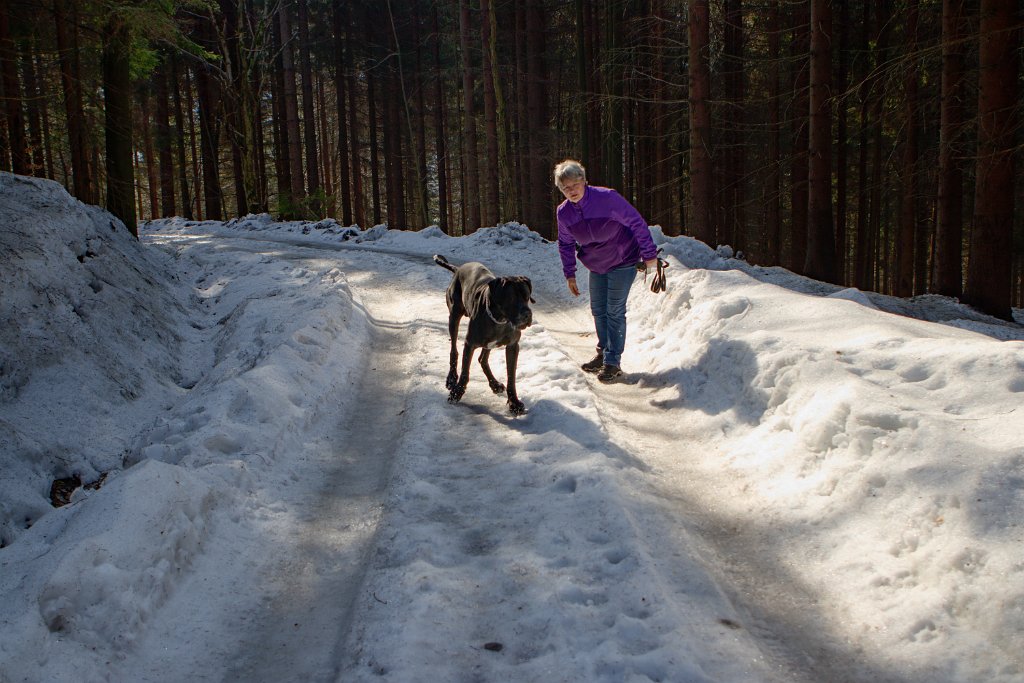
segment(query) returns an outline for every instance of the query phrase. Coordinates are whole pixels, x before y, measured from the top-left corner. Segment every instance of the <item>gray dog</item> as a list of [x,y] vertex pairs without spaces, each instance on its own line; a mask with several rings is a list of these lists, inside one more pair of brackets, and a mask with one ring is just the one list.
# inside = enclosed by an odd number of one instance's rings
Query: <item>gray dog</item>
[[[450,368],[446,381],[450,403],[457,403],[465,393],[473,354],[477,348],[481,348],[480,363],[492,391],[497,394],[506,391],[510,413],[520,415],[526,412],[525,404],[517,397],[515,378],[521,332],[532,324],[532,284],[529,278],[522,276],[497,277],[482,264],[474,262],[455,267],[442,256],[433,255],[434,262],[455,274],[446,292],[446,300],[449,311],[449,333],[451,342]],[[507,378],[507,387],[496,380],[489,366],[490,350],[497,347],[505,347]],[[457,373],[458,360],[457,341],[460,323],[463,316],[469,316],[462,361],[461,373]]]

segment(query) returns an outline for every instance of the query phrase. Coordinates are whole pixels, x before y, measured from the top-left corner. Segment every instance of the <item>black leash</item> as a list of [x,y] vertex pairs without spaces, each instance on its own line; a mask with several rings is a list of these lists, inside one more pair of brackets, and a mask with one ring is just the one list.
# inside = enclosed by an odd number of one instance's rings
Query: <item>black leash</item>
[[[664,271],[669,267],[669,263],[660,257],[660,255],[664,249],[660,248],[657,250],[656,263],[656,273],[652,280],[650,288],[651,292],[656,293],[665,292],[667,289],[667,279]],[[642,263],[637,266],[645,273],[645,278],[647,271],[646,264]]]

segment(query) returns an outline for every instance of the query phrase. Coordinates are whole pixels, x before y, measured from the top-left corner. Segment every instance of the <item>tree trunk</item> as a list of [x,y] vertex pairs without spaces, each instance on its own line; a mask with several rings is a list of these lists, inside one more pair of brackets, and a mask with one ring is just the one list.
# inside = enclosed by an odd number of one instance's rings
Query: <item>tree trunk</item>
[[298,0],[299,18],[299,42],[300,64],[302,76],[302,96],[306,173],[308,181],[308,194],[313,198],[308,208],[313,218],[323,218],[323,206],[320,198],[321,190],[316,134],[316,122],[313,94],[313,77],[310,53],[310,44],[307,0]]
[[475,115],[473,66],[470,50],[470,37],[471,33],[469,0],[460,0],[460,41],[463,77],[464,122],[463,120],[464,152],[466,167],[466,184],[462,199],[466,209],[467,220],[466,234],[474,232],[481,226],[481,216],[479,196],[479,185],[480,175],[478,161]]
[[45,100],[43,95],[39,90],[39,78],[36,68],[35,52],[32,48],[36,41],[32,40],[25,43],[25,52],[22,59],[24,88],[26,97],[26,106],[28,118],[29,137],[28,146],[30,153],[30,171],[32,175],[39,177],[46,177],[46,168],[44,154],[42,123],[42,110],[45,106]]
[[792,91],[794,116],[792,123],[792,149],[790,179],[791,209],[790,252],[790,269],[801,274],[807,258],[808,222],[808,154],[809,136],[807,115],[810,110],[808,93],[809,75],[807,56],[809,52],[809,4],[801,3],[793,12],[791,52],[792,60]]
[[186,69],[185,76],[186,110],[187,114],[189,144],[191,155],[191,167],[195,217],[200,221],[204,219],[203,204],[199,199],[201,195],[205,197],[205,189],[201,180],[200,169],[200,154],[196,139],[196,125],[195,121],[196,103],[193,90],[198,91],[199,86],[193,84],[190,70]]
[[374,226],[382,223],[382,214],[380,197],[378,128],[378,115],[376,109],[378,72],[373,69],[371,65],[367,65],[367,89],[370,159],[372,205]]
[[107,209],[121,220],[133,235],[138,236],[134,196],[130,63],[131,38],[128,27],[115,13],[109,19],[104,29],[102,60],[107,178]]
[[623,44],[623,26],[624,0],[606,0],[605,39],[609,57],[606,61],[605,69],[609,98],[607,109],[608,119],[604,131],[604,160],[601,179],[602,183],[614,188],[622,189],[624,183],[623,154],[623,124],[624,60],[621,55]]
[[899,229],[896,247],[896,260],[894,291],[895,296],[906,297],[914,295],[914,250],[917,215],[917,194],[916,170],[918,158],[918,136],[917,115],[920,74],[916,52],[917,47],[918,9],[917,0],[908,0],[907,7],[905,45],[906,54],[903,68],[904,112],[903,129],[904,133],[900,188],[901,194]]
[[347,13],[343,7],[347,7],[347,3],[337,3],[334,8],[335,79],[335,86],[337,95],[338,121],[338,145],[340,161],[339,166],[338,191],[341,201],[343,225],[352,225],[352,192],[349,165],[348,125],[346,111],[346,73],[348,65],[346,59],[345,31],[347,19]]
[[780,243],[781,231],[781,199],[782,179],[781,168],[782,160],[781,156],[780,95],[781,95],[779,62],[781,54],[779,7],[780,0],[771,0],[768,11],[769,79],[768,105],[769,109],[768,171],[764,193],[765,225],[764,259],[768,265],[779,265],[781,261]]
[[88,169],[88,157],[84,134],[85,125],[81,89],[81,77],[76,38],[69,34],[69,29],[76,31],[74,22],[69,22],[67,0],[54,0],[55,35],[60,67],[61,83],[64,97],[66,120],[69,142],[74,195],[83,202],[95,203],[94,189]]
[[426,131],[426,113],[424,79],[425,66],[422,56],[422,42],[420,30],[421,21],[420,10],[420,4],[417,0],[415,6],[413,28],[413,43],[415,47],[414,53],[415,57],[414,82],[416,109],[415,137],[416,141],[416,172],[417,220],[418,227],[424,227],[430,224],[430,208],[428,180]]
[[348,99],[348,109],[349,123],[348,130],[350,137],[349,151],[351,158],[351,172],[354,220],[359,226],[365,226],[366,220],[362,181],[363,181],[359,139],[358,110],[356,102],[356,79],[353,53],[355,46],[352,30],[352,25],[350,13],[350,3],[345,3],[345,32],[346,38],[345,67],[347,78],[346,94]]
[[491,60],[492,56],[491,46],[492,38],[489,18],[490,0],[480,0],[480,22],[482,57],[482,87],[483,97],[487,164],[481,175],[484,188],[484,200],[481,212],[483,223],[489,227],[498,224],[499,197],[498,166],[498,137],[494,71]]
[[942,63],[937,226],[933,288],[936,293],[957,298],[962,292],[963,195],[964,189],[963,172],[958,158],[964,154],[959,148],[964,125],[964,87],[965,31],[963,19],[964,0],[943,0],[942,21]]
[[171,131],[169,122],[170,114],[170,99],[168,87],[167,59],[166,55],[155,71],[153,76],[156,86],[156,105],[155,140],[157,155],[159,162],[161,209],[161,215],[167,217],[176,215]]
[[182,216],[189,220],[193,220],[192,202],[188,179],[188,168],[185,144],[185,131],[180,82],[177,58],[172,55],[170,59],[171,69],[171,82],[173,87],[174,111],[180,180]]
[[[206,220],[223,220],[223,200],[219,174],[220,133],[223,108],[219,82],[210,74],[209,67],[203,64],[196,71],[196,85],[198,98],[200,126],[200,140],[205,214]],[[207,38],[211,27],[206,25],[201,25],[200,29]]]
[[219,91],[225,96],[222,105],[225,115],[225,127],[231,151],[236,208],[236,216],[244,216],[250,212],[250,199],[256,196],[256,173],[252,133],[252,98],[249,92],[248,66],[242,57],[238,0],[220,0],[220,7],[223,18],[223,34],[218,36],[218,45],[222,60],[222,67],[218,75]]
[[[141,125],[140,130],[143,143],[143,152],[146,170],[150,208],[150,219],[158,218],[160,211],[158,185],[158,177],[151,130],[150,95],[148,91],[141,91],[139,95]],[[140,211],[140,216],[144,214]]]
[[530,123],[529,174],[526,203],[529,208],[530,224],[534,230],[550,240],[555,238],[550,201],[553,183],[551,179],[548,143],[548,115],[547,94],[545,84],[547,76],[544,58],[544,8],[541,0],[528,0],[526,10],[527,98],[528,119]]
[[281,45],[281,73],[282,77],[285,130],[287,136],[285,142],[288,152],[291,199],[293,203],[293,210],[299,210],[299,204],[306,196],[304,185],[305,181],[302,166],[302,146],[299,121],[296,81],[293,52],[294,43],[292,39],[289,2],[284,0],[281,5],[278,16]]
[[438,192],[439,226],[446,233],[450,232],[448,208],[448,175],[447,171],[448,155],[446,140],[443,91],[442,82],[442,69],[440,53],[441,36],[439,26],[437,3],[433,3],[431,10],[431,18],[433,34],[432,44],[434,72],[434,90],[433,94],[434,106],[435,150],[438,171]]
[[580,157],[584,164],[590,163],[590,127],[588,113],[588,66],[586,48],[585,14],[584,9],[585,0],[574,0],[576,64],[577,90],[579,94],[578,111],[579,143]]
[[832,127],[832,84],[831,51],[833,29],[831,0],[811,0],[811,11],[809,120],[808,177],[808,237],[806,258],[803,269],[807,276],[826,282],[836,282],[835,245],[832,205],[831,141]]
[[1017,102],[1018,52],[1021,42],[1016,0],[980,0],[980,25],[978,109],[978,148],[974,216],[967,279],[963,297],[966,302],[984,312],[1011,321],[1011,264],[1014,209],[1014,155],[1015,109]]
[[840,2],[839,29],[840,31],[835,93],[839,94],[838,105],[836,164],[836,191],[835,246],[836,282],[840,284],[849,284],[848,269],[848,231],[847,227],[848,215],[848,120],[849,104],[845,95],[849,83],[848,72],[850,21],[850,7],[848,2]]
[[12,172],[25,175],[30,173],[31,167],[24,127],[23,102],[17,68],[17,51],[9,30],[9,0],[0,0],[0,73],[2,79],[10,158]]
[[710,42],[710,16],[708,0],[688,0],[689,16],[688,24],[689,36],[689,72],[688,76],[690,115],[690,190],[691,207],[688,223],[688,233],[714,249],[715,245],[714,227],[711,223],[711,196],[712,160],[710,105],[710,71],[708,54]]
[[722,184],[720,189],[721,211],[719,243],[732,245],[736,251],[745,250],[742,221],[744,172],[743,141],[744,83],[745,70],[743,55],[743,9],[742,0],[725,0],[724,52],[723,56],[725,101],[723,120],[723,141],[721,171]]

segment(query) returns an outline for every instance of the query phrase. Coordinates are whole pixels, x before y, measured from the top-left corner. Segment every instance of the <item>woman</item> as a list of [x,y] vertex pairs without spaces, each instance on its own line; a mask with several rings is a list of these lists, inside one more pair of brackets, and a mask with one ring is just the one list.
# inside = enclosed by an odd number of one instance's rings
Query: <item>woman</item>
[[657,252],[648,226],[637,210],[614,189],[587,185],[585,168],[576,160],[564,160],[554,168],[554,183],[566,198],[557,208],[558,239],[560,258],[569,289],[574,296],[580,295],[576,280],[576,263],[577,257],[589,271],[590,302],[598,339],[597,356],[581,366],[585,372],[596,373],[599,381],[606,383],[619,381],[623,375],[620,365],[626,334],[626,302],[640,262],[648,269],[656,269]]

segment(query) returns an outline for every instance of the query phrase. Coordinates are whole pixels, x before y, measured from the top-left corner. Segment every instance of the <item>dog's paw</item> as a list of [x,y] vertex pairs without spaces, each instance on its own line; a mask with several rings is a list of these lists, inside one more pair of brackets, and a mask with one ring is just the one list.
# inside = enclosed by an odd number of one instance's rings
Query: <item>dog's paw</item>
[[489,386],[493,393],[497,394],[501,394],[505,392],[505,385],[495,380],[493,381],[489,381]]
[[465,392],[465,387],[460,387],[456,385],[455,387],[451,388],[447,401],[450,403],[456,403],[460,401],[463,396]]
[[511,414],[517,416],[525,414],[527,411],[525,404],[521,401],[517,399],[508,399],[508,407]]

